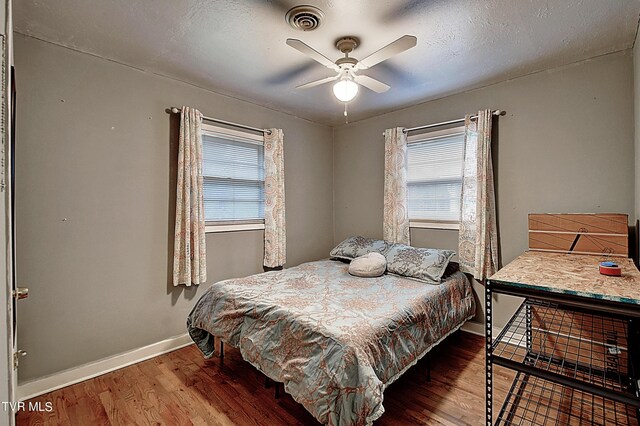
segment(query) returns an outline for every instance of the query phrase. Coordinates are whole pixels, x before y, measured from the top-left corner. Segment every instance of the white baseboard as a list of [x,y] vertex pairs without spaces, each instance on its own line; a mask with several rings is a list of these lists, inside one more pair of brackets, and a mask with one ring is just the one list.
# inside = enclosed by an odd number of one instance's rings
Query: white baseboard
[[18,400],[23,401],[61,388],[87,380],[110,372],[178,349],[189,345],[193,343],[189,335],[185,333],[156,343],[76,367],[23,383],[19,383],[17,393]]
[[[18,400],[22,401],[68,386],[117,370],[178,349],[189,345],[193,343],[189,335],[185,333],[156,343],[76,367],[34,380],[18,384],[17,394]],[[484,324],[476,321],[468,321],[459,328],[463,331],[477,335],[484,336]],[[493,333],[494,337],[498,335],[500,329],[494,329]]]
[[470,320],[464,323],[460,329],[460,330],[473,334],[481,336],[485,336],[485,325],[482,323],[475,321]]
[[[466,322],[466,323],[459,329],[466,332],[484,337],[485,335],[485,325],[486,324],[471,320]],[[492,336],[494,339],[499,335],[503,328],[497,327],[492,327]]]

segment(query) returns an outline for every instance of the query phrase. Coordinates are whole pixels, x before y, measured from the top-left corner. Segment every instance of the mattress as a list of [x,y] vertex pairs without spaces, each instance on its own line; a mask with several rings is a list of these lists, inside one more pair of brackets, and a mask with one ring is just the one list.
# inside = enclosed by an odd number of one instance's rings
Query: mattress
[[384,413],[383,390],[444,338],[475,314],[475,303],[470,283],[463,273],[455,272],[438,285],[429,284],[398,276],[386,274],[377,278],[361,278],[348,275],[348,264],[334,260],[322,260],[287,269],[218,282],[212,285],[198,301],[187,319],[188,332],[206,358],[214,355],[214,336],[238,348],[244,359],[273,380],[283,383],[286,391],[323,424],[341,426],[370,424]]

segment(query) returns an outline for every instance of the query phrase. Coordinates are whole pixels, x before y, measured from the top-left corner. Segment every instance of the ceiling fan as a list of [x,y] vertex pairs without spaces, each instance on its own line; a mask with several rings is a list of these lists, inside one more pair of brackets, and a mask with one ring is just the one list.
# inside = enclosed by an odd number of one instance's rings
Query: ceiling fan
[[352,36],[342,37],[336,41],[336,48],[342,52],[345,56],[333,62],[325,56],[298,39],[287,39],[285,43],[330,69],[336,71],[337,75],[325,78],[297,86],[298,89],[306,89],[338,80],[333,87],[333,91],[336,98],[345,103],[349,102],[356,97],[360,84],[377,93],[384,93],[391,87],[369,76],[357,74],[359,71],[367,69],[417,45],[417,37],[409,35],[405,35],[396,40],[361,60],[348,56],[360,43],[358,38]]

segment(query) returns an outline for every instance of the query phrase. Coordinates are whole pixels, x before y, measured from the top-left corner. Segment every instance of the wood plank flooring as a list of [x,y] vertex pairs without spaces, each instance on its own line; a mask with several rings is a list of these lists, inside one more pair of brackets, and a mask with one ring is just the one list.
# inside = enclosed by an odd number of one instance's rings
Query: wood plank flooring
[[[265,389],[264,376],[243,360],[236,349],[226,346],[224,360],[217,359],[205,360],[195,345],[187,347],[93,379],[34,398],[30,402],[53,403],[53,412],[18,412],[17,425],[318,425],[316,420],[287,394],[275,400],[273,387]],[[459,331],[448,338],[432,351],[432,381],[426,382],[424,362],[419,363],[388,388],[384,400],[385,413],[375,425],[481,425],[484,417],[484,338]],[[495,396],[502,399],[514,377],[505,371],[495,371]]]

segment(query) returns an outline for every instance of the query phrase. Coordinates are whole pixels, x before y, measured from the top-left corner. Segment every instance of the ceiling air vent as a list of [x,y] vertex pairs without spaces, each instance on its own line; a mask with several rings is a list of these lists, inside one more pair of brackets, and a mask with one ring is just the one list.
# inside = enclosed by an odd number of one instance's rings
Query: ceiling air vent
[[285,18],[289,25],[295,29],[306,31],[312,31],[318,28],[324,15],[322,11],[314,6],[306,5],[300,5],[292,8],[287,12]]

